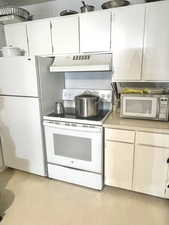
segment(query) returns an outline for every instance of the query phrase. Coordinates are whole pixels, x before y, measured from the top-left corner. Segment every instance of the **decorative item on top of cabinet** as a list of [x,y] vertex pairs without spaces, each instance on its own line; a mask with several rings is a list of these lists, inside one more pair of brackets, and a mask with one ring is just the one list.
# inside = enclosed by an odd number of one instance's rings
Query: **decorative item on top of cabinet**
[[82,14],[80,16],[80,52],[103,52],[110,51],[110,47],[111,43],[110,41],[111,31],[110,33],[111,27],[111,15],[109,11],[103,12],[99,11],[97,12],[93,12]]
[[132,189],[133,165],[134,149],[134,139],[135,133],[134,131],[122,130],[112,129],[106,128],[105,131],[105,184],[107,185],[114,186],[130,190]]
[[112,28],[112,42],[113,62],[113,66],[114,70],[113,79],[117,81],[122,80],[128,81],[131,80],[137,81],[141,80],[142,53],[143,47],[144,26],[145,10],[145,5],[136,5],[134,6],[117,8],[112,10],[113,15]]
[[147,133],[141,132],[137,132],[136,139],[135,153],[134,162],[134,169],[133,186],[133,190],[139,192],[157,196],[165,198],[169,198],[169,194],[167,185],[169,181],[169,162],[168,164],[169,156],[169,135],[165,134]]
[[19,47],[22,51],[23,49],[23,54],[27,56],[28,54],[29,56],[28,43],[27,36],[26,23],[17,23],[15,24],[9,24],[4,26],[5,31],[6,41],[7,46],[12,46]]
[[70,53],[75,54],[79,53],[79,20],[78,16],[66,16],[68,17],[60,18],[61,17],[51,20],[52,32],[53,54],[68,54]]
[[52,50],[51,35],[51,28],[50,21],[48,20],[39,20],[41,21],[37,21],[29,22],[27,25],[27,30],[29,45],[30,55],[48,55],[52,54]]
[[169,79],[168,70],[169,72],[169,65],[168,61],[169,57],[169,28],[168,24],[169,18],[169,1],[160,1],[155,3],[149,4],[146,7],[146,12],[145,33],[144,46],[143,61],[142,78],[143,80],[154,81],[168,81]]

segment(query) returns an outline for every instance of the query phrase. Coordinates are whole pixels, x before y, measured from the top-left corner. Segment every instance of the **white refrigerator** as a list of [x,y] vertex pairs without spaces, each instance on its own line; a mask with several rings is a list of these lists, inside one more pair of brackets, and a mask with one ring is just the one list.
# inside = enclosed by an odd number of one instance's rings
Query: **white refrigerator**
[[55,74],[50,75],[49,68],[52,59],[46,58],[27,57],[19,56],[17,57],[7,57],[9,58],[1,57],[0,60],[0,132],[1,144],[5,166],[37,174],[42,176],[46,176],[45,152],[42,123],[42,115],[52,111],[54,103],[60,97],[61,90],[64,86],[63,76],[59,76]]

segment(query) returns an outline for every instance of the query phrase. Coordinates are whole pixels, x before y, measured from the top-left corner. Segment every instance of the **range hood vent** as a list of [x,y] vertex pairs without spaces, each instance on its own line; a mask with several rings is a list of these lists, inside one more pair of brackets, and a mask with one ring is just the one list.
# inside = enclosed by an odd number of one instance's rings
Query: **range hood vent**
[[50,67],[50,71],[53,72],[67,72],[86,71],[111,71],[112,69],[112,55],[111,53],[107,53],[105,54],[92,54],[88,55],[86,54],[82,55],[64,56],[56,56],[51,66]]

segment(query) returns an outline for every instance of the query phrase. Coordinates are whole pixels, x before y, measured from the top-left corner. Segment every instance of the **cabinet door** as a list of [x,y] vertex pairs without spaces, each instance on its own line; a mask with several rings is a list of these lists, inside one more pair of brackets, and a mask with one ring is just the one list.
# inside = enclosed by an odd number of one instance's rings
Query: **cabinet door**
[[83,52],[99,52],[110,51],[110,41],[111,17],[110,12],[97,12],[93,13],[88,13],[80,15],[80,51]]
[[113,11],[112,32],[112,42],[113,62],[113,66],[114,76],[113,74],[115,80],[141,80],[141,75],[142,55],[143,45],[144,25],[145,7],[141,5],[136,6],[120,8]]
[[132,187],[133,164],[133,159],[134,145],[132,144],[124,143],[112,142],[106,141],[105,150],[105,184],[107,185],[114,186],[127,189],[131,189]]
[[27,55],[29,54],[28,49],[27,30],[26,32],[26,23],[21,23],[23,24],[17,23],[19,24],[13,24],[5,25],[5,29],[6,43],[8,46],[11,45],[15,47],[18,47],[22,49],[23,50],[23,54]]
[[143,65],[143,80],[161,81],[165,80],[169,80],[169,75],[168,73],[169,69],[169,65],[168,61],[169,57],[169,28],[168,24],[169,18],[169,4],[168,0],[163,2],[159,2],[155,4],[150,4],[147,8],[146,13],[145,34],[144,46]]
[[136,145],[135,153],[134,166],[134,171],[133,190],[136,191],[149,194],[151,194],[157,196],[164,197],[164,195],[167,183],[167,179],[168,165],[167,160],[169,157],[169,150],[164,148],[153,147],[149,146]]
[[51,34],[50,23],[50,21],[39,21],[35,22],[31,22],[27,24],[28,39],[29,43],[30,54],[33,55],[45,55],[52,54]]
[[75,53],[79,53],[79,32],[78,17],[76,16],[68,16],[70,17],[55,19],[51,21],[52,27],[52,41],[54,54],[58,54]]

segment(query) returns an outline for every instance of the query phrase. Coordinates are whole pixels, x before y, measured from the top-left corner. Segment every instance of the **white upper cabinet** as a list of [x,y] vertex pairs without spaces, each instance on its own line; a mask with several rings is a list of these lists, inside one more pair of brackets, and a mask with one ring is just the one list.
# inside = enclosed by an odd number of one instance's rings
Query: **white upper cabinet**
[[94,12],[81,14],[80,17],[80,51],[83,52],[103,52],[110,51],[110,41],[111,31],[110,33],[111,25],[111,16],[110,12],[102,12],[98,11],[100,12]]
[[27,55],[29,54],[28,49],[27,30],[26,32],[26,23],[15,23],[17,24],[13,24],[5,25],[5,29],[6,43],[8,46],[10,45],[21,48],[22,49],[24,54]]
[[[161,1],[159,2],[153,3],[147,6],[146,12],[145,35],[144,45],[143,68],[143,74],[142,79],[145,80],[151,80],[156,81],[169,80],[169,28],[168,24],[169,18],[169,1]],[[135,17],[134,20],[136,19]]]
[[53,19],[51,22],[52,26],[52,34],[53,52],[55,54],[60,54],[75,53],[75,54],[79,53],[79,20],[78,16],[70,16],[66,17]]
[[46,20],[42,20],[40,21],[34,21],[27,24],[27,29],[29,45],[30,55],[45,55],[52,54],[52,50],[51,35],[51,28],[50,21]]
[[145,5],[134,5],[136,6],[123,7],[116,9],[112,11],[112,42],[113,64],[113,69],[114,73],[113,76],[115,80],[141,80],[142,53],[143,49],[144,24],[145,10]]

